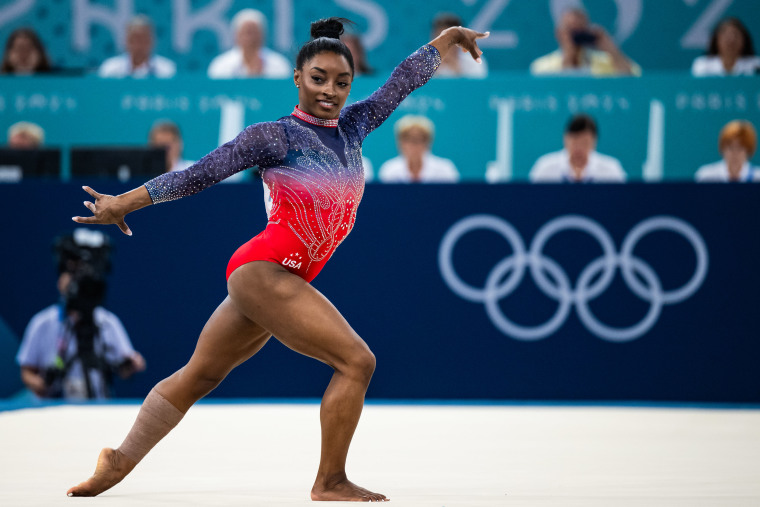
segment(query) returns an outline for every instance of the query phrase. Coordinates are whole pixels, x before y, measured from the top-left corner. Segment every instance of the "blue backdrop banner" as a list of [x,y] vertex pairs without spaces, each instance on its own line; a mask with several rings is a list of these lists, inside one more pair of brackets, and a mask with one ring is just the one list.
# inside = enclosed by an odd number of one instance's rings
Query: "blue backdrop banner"
[[[644,400],[759,402],[760,386],[756,364],[760,356],[759,271],[755,267],[760,256],[760,187],[752,185],[639,184],[602,186],[464,185],[454,186],[368,186],[355,229],[314,283],[338,308],[378,356],[378,367],[368,396],[376,398]],[[106,229],[116,244],[106,306],[119,315],[148,364],[148,371],[116,386],[120,396],[144,396],[153,384],[185,364],[206,319],[226,295],[225,267],[231,252],[265,226],[261,186],[254,184],[220,185],[197,196],[144,209],[127,218],[135,236],[127,238],[114,227]],[[69,216],[82,213],[83,191],[76,185],[21,184],[0,186],[3,244],[0,254],[0,316],[11,330],[2,339],[21,334],[32,314],[56,300],[55,269],[51,247],[54,236],[73,229]],[[212,396],[241,397],[320,396],[331,374],[328,367],[298,355],[272,340],[261,353],[232,373]],[[130,187],[112,184],[96,190],[117,194]],[[1,383],[17,379],[18,371],[3,369]],[[15,347],[4,343],[0,349],[5,355]]]

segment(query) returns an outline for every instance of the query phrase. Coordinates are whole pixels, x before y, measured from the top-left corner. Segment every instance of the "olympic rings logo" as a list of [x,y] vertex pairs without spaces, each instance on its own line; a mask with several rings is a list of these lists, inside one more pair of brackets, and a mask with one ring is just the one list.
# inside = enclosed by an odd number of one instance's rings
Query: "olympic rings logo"
[[[438,262],[444,281],[452,291],[465,300],[483,304],[491,321],[502,333],[518,340],[533,341],[544,339],[558,330],[564,324],[574,306],[583,325],[597,337],[614,342],[631,341],[643,335],[655,325],[664,305],[677,304],[691,297],[703,283],[708,269],[708,254],[706,244],[697,230],[687,222],[671,216],[655,216],[640,222],[625,236],[619,254],[610,235],[597,221],[578,215],[561,216],[546,223],[536,234],[527,250],[519,233],[509,222],[492,215],[473,215],[456,222],[444,235],[439,249]],[[664,291],[658,275],[650,265],[634,254],[635,247],[643,237],[655,231],[669,231],[680,235],[687,240],[696,253],[696,268],[690,279],[679,288]],[[500,261],[490,270],[483,288],[473,287],[462,280],[454,269],[452,256],[455,245],[464,234],[479,229],[492,230],[506,239],[513,252]],[[618,268],[627,287],[639,298],[649,303],[649,309],[641,321],[629,327],[619,328],[610,326],[602,322],[590,311],[589,302],[600,296],[610,285]],[[559,304],[556,311],[546,323],[530,327],[518,325],[504,315],[498,303],[513,292],[522,281],[528,269],[539,290]],[[570,230],[580,231],[594,238],[602,248],[603,254],[589,263],[581,272],[574,284],[557,261],[545,255],[543,250],[548,241],[557,233]]]

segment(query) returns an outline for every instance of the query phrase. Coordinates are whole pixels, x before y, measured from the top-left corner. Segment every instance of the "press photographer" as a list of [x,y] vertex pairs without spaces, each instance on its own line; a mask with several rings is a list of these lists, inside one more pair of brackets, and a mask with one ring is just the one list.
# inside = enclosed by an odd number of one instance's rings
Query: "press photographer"
[[64,398],[68,400],[101,399],[110,397],[114,374],[126,378],[145,369],[145,360],[134,349],[122,324],[116,315],[101,306],[106,293],[106,276],[110,270],[111,245],[107,236],[98,231],[81,228],[69,234],[58,237],[54,246],[58,268],[58,290],[61,296],[61,301],[37,313],[28,324],[16,359],[21,368],[21,377],[26,386],[38,396],[45,398]]

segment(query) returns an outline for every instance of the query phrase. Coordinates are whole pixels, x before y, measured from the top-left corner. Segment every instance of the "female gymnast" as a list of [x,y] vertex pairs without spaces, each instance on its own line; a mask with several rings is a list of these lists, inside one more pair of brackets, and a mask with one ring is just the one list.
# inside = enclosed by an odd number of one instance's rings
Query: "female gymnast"
[[343,108],[353,83],[354,65],[350,51],[338,38],[343,31],[343,18],[328,18],[311,24],[311,39],[299,50],[293,79],[298,92],[298,104],[292,114],[275,121],[250,125],[234,140],[216,149],[187,170],[163,174],[140,187],[118,196],[104,195],[84,186],[95,202],[83,202],[93,215],[72,220],[87,224],[116,224],[125,234],[132,235],[124,216],[146,206],[194,194],[246,168],[258,166],[274,201],[265,230],[235,251],[227,268],[228,296],[213,313],[201,333],[189,363],[159,383],[149,392],[127,437],[118,449],[102,449],[93,476],[68,491],[69,496],[95,496],[119,483],[161,439],[175,427],[192,405],[215,388],[234,368],[258,352],[272,335],[291,349],[326,363],[335,370],[321,402],[321,457],[316,479],[311,492],[312,500],[353,501],[385,501],[387,496],[359,487],[348,480],[345,470],[346,455],[363,407],[365,393],[375,368],[375,357],[365,343],[326,298],[309,284],[353,227],[364,188],[361,148],[364,138],[385,120],[407,95],[430,80],[445,54],[456,45],[479,61],[481,53],[475,40],[489,35],[461,27],[451,27],[407,58],[395,69],[387,82],[367,99]]

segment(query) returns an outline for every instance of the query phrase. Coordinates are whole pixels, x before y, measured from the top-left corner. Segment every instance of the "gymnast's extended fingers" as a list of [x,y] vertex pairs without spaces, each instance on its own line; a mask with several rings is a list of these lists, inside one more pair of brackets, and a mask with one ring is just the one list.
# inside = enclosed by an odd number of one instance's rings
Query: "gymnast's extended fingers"
[[481,63],[480,55],[483,53],[480,49],[477,44],[477,39],[486,38],[490,36],[490,32],[475,32],[471,30],[468,30],[469,33],[464,42],[463,49],[467,50],[471,55],[478,63]]
[[125,234],[131,237],[132,233],[132,232],[123,219],[121,222],[117,224],[121,231]]
[[102,197],[102,194],[99,193],[92,189],[91,187],[87,186],[83,186],[82,188],[93,197],[97,200],[98,199]]
[[74,222],[86,224],[97,224],[99,223],[94,216],[87,217],[75,216],[71,218]]

